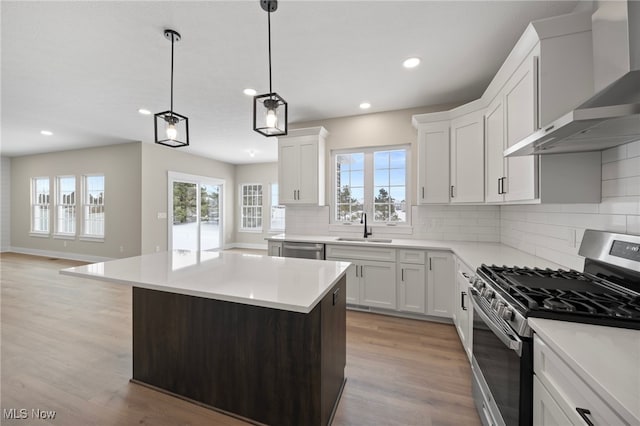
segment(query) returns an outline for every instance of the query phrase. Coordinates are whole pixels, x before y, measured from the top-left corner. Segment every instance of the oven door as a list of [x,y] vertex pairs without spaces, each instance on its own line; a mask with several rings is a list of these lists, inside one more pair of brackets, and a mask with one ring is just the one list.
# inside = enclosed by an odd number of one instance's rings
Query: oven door
[[[471,299],[473,303],[473,356],[474,378],[481,392],[475,390],[476,396],[482,396],[483,401],[475,400],[482,418],[483,416],[486,423],[492,423],[510,425],[532,425],[532,348],[530,339],[519,337],[510,326],[490,309],[488,301],[480,296],[475,289],[470,288]],[[487,410],[491,416],[486,415]]]

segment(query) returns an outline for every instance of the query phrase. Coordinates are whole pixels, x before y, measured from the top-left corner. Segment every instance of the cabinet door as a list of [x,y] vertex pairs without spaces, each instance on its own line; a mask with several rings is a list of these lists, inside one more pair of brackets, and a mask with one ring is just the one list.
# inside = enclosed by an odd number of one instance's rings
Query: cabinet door
[[468,294],[468,280],[462,275],[462,271],[459,270],[456,277],[457,283],[457,290],[454,302],[457,312],[456,316],[457,320],[456,328],[464,348],[470,361],[472,357],[472,323],[473,319],[472,306]]
[[361,261],[361,271],[360,304],[368,306],[389,309],[396,309],[396,264],[389,262]]
[[503,187],[505,163],[503,152],[505,148],[504,135],[505,131],[504,126],[504,112],[502,94],[498,94],[495,99],[489,106],[486,113],[485,124],[486,160],[486,202],[504,202]]
[[268,254],[269,256],[280,257],[282,256],[282,242],[277,242],[269,241],[268,244]]
[[299,171],[298,193],[296,202],[302,204],[318,204],[318,181],[319,177],[318,170],[318,144],[316,140],[315,142],[304,142],[299,145],[299,156],[297,160]]
[[350,259],[330,257],[326,257],[326,260],[349,262],[352,262],[351,266],[347,269],[346,274],[347,281],[346,286],[346,303],[351,304],[360,304],[360,265],[354,260]]
[[398,310],[425,314],[425,266],[416,264],[400,263],[400,273],[398,279],[399,298],[398,305]]
[[452,317],[453,303],[453,294],[452,290],[455,286],[453,256],[449,253],[445,253],[429,252],[427,263],[428,268],[427,283],[427,314],[429,315],[450,318]]
[[533,424],[537,426],[568,426],[573,424],[569,418],[565,414],[559,405],[548,392],[538,378],[534,374],[533,393]]
[[293,204],[297,202],[298,178],[300,164],[299,163],[299,148],[297,144],[287,144],[281,143],[279,149],[279,204]]
[[[504,95],[505,121],[505,136],[506,148],[511,146],[533,133],[538,127],[538,57],[535,53],[528,57],[511,77],[507,83]],[[505,200],[512,201],[533,199],[537,197],[537,181],[536,176],[537,156],[527,156],[523,157],[511,157],[507,159],[507,178],[504,186]]]
[[449,186],[450,172],[449,168],[450,162],[449,131],[449,122],[442,122],[440,123],[434,123],[420,128],[418,132],[419,137],[418,152],[419,157],[418,162],[418,172],[419,176],[418,193],[417,197],[419,204],[440,203],[449,203],[450,184]]
[[484,202],[484,122],[482,112],[473,112],[451,122],[451,186],[450,190],[453,196],[451,199],[451,203],[470,202]]

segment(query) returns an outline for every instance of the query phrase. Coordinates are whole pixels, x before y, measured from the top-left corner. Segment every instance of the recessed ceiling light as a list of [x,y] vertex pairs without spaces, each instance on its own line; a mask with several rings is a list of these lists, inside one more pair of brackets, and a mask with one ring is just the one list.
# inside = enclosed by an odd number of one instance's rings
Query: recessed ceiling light
[[359,107],[362,109],[367,109],[371,107],[371,104],[367,102],[364,102],[359,105]]
[[247,88],[242,92],[246,95],[251,96],[255,96],[257,92],[255,89]]
[[146,109],[141,108],[137,111],[141,114],[144,115],[150,115],[151,113],[150,111]]
[[406,68],[412,68],[416,67],[420,64],[421,60],[419,58],[415,57],[412,57],[407,59],[403,62],[403,66]]
[[50,136],[54,134],[51,131],[47,130],[41,130],[40,134],[41,133],[43,135]]

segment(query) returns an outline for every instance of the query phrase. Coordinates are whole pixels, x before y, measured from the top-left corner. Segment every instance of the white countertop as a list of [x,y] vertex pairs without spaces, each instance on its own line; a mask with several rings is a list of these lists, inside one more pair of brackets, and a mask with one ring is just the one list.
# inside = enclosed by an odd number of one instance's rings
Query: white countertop
[[640,330],[634,330],[536,318],[529,318],[528,323],[547,345],[563,358],[580,377],[631,424],[640,424]]
[[304,313],[309,313],[345,273],[351,263],[272,257],[248,254],[221,252],[205,252],[175,251],[157,253],[76,267],[60,270],[61,274],[84,277],[138,287],[214,299]]
[[393,238],[391,243],[362,242],[338,241],[338,236],[304,235],[281,234],[266,239],[272,241],[307,242],[314,242],[328,244],[375,247],[386,247],[428,250],[444,250],[451,251],[455,254],[468,266],[474,270],[484,263],[501,265],[558,269],[558,268],[569,269],[560,265],[499,243],[444,241],[409,239],[399,239]]

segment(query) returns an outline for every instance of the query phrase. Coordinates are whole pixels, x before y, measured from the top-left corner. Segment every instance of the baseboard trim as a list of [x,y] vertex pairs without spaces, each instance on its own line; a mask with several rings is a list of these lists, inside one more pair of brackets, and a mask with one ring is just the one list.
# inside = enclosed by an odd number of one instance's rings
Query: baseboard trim
[[95,256],[78,253],[61,252],[27,248],[19,247],[9,247],[7,252],[17,253],[31,255],[45,257],[82,261],[95,263],[96,262],[101,262],[115,260],[115,258],[104,257],[100,256]]

